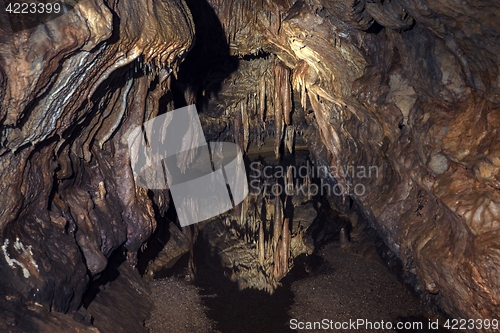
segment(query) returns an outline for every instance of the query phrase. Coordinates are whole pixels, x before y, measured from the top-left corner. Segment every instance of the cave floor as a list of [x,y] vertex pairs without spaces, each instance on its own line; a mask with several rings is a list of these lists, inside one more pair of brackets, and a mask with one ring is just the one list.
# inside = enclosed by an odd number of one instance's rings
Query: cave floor
[[[327,319],[336,322],[346,322],[364,319],[375,324],[384,321],[385,328],[376,332],[444,332],[444,330],[427,330],[429,319],[433,321],[437,319],[442,323],[443,319],[429,313],[420,303],[416,296],[406,288],[386,266],[373,249],[364,249],[352,244],[342,248],[337,241],[322,247],[318,254],[299,261],[272,296],[265,292],[251,289],[240,291],[235,283],[229,281],[222,270],[202,262],[197,263],[197,280],[194,285],[186,281],[183,276],[184,272],[178,272],[168,277],[151,281],[152,298],[155,305],[152,316],[146,323],[151,332],[218,332],[222,333],[269,332],[324,332],[319,329],[298,329],[298,323],[315,322]],[[395,326],[397,322],[408,323],[422,322],[423,329],[400,330],[387,328],[387,321]],[[371,332],[376,330],[358,327],[358,329],[340,330],[325,330],[335,332]],[[296,322],[297,326],[290,325]]]

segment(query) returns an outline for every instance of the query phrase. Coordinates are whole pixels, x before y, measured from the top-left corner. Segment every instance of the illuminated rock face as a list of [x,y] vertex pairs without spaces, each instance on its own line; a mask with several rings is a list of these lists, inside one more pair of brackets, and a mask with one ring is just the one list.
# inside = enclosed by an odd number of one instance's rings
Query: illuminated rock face
[[[256,2],[252,10],[233,2],[213,2],[234,54],[268,52],[276,55],[292,72],[295,114],[302,108],[313,111],[323,147],[309,141],[311,151],[320,154],[324,146],[329,151],[323,163],[339,170],[343,166],[377,166],[378,178],[338,177],[339,184],[363,184],[366,194],[351,196],[359,212],[374,226],[394,253],[402,260],[407,279],[414,281],[416,289],[438,301],[445,311],[456,316],[491,317],[498,311],[498,278],[494,273],[499,260],[497,233],[499,218],[499,136],[497,127],[499,111],[498,41],[490,37],[499,33],[492,13],[499,13],[498,5],[483,10],[477,2],[464,9],[463,4],[398,1],[391,1],[392,7],[376,2],[360,2],[353,8],[349,2]],[[287,87],[267,79],[264,83],[279,91],[266,94],[267,108],[285,99]],[[240,104],[248,100],[248,109],[252,110],[252,96],[257,96],[256,106],[262,101],[259,83],[247,84],[253,93]],[[260,133],[259,114],[252,115],[250,110],[250,133]],[[275,103],[268,100],[279,94],[284,96]],[[273,124],[278,137],[280,125]],[[465,11],[467,15],[458,17],[456,13]]]
[[[423,296],[434,299],[450,316],[466,318],[493,318],[499,313],[500,219],[500,92],[499,65],[500,5],[478,1],[333,1],[311,0],[197,1],[81,1],[68,13],[29,30],[13,33],[4,16],[0,21],[0,114],[2,130],[0,148],[0,229],[1,233],[0,284],[9,288],[0,294],[23,303],[37,303],[52,311],[75,311],[91,278],[103,271],[112,252],[124,244],[132,264],[137,252],[156,228],[155,209],[163,215],[169,204],[167,191],[148,192],[135,186],[128,159],[126,139],[130,129],[174,106],[172,91],[181,92],[186,103],[198,102],[208,140],[231,139],[250,151],[257,145],[270,146],[277,156],[293,148],[293,135],[300,137],[320,164],[340,169],[344,166],[377,167],[377,177],[338,176],[338,185],[361,184],[367,191],[350,197],[360,216],[377,229],[384,241],[403,263],[405,276]],[[344,208],[346,197],[331,196],[331,203]],[[184,79],[173,79],[179,68],[184,71]],[[247,56],[236,64],[232,56]]]
[[[158,101],[169,84],[168,74],[177,67],[181,54],[191,47],[194,31],[192,18],[183,2],[81,1],[68,13],[29,30],[13,33],[4,17],[0,20],[1,60],[0,68],[2,139],[0,164],[2,199],[0,203],[0,228],[2,235],[1,283],[3,300],[4,294],[14,301],[41,305],[45,309],[64,312],[77,310],[91,277],[95,277],[104,270],[111,253],[123,244],[128,249],[130,260],[134,262],[136,253],[156,227],[152,203],[144,190],[135,188],[128,158],[128,149],[125,137],[127,130],[158,113]],[[162,204],[168,206],[168,195]]]

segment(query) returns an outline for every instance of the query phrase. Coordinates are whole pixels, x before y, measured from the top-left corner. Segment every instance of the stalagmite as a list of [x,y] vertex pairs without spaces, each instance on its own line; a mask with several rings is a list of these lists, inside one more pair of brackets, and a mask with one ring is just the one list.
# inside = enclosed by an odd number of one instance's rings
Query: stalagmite
[[195,224],[194,225],[190,225],[182,228],[182,230],[187,239],[188,239],[190,248],[190,256],[188,264],[188,273],[187,278],[188,278],[192,281],[193,281],[196,275],[196,268],[194,258],[194,245],[197,239],[198,235],[198,226],[199,225]]
[[306,179],[305,177],[304,181],[304,185],[302,186],[309,187],[307,186],[311,185],[312,181],[310,176],[311,174],[311,169],[309,168],[309,164],[308,163],[306,167],[307,169]]
[[264,189],[264,195],[263,195],[265,203],[266,219],[266,220],[271,221],[274,215],[274,203],[270,198],[266,196],[267,188],[267,186],[265,186]]
[[342,246],[346,246],[349,242],[349,241],[345,228],[341,228],[340,233],[340,245]]

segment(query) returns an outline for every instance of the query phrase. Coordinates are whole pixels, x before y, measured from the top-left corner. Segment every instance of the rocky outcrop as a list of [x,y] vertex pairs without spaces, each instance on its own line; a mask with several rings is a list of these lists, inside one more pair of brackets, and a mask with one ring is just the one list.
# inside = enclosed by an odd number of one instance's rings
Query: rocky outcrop
[[[26,304],[34,304],[48,310],[64,312],[76,310],[90,281],[106,268],[107,260],[113,251],[123,245],[127,249],[132,263],[138,250],[156,227],[152,203],[145,190],[135,189],[125,136],[131,125],[139,124],[158,112],[158,102],[169,84],[168,75],[176,69],[183,53],[191,46],[194,32],[192,19],[184,2],[81,1],[68,13],[27,30],[13,32],[4,16],[0,21],[0,65],[2,76],[0,111],[2,134],[0,165],[2,199],[0,203],[0,228],[2,236],[1,276],[2,296]],[[168,205],[168,200],[158,205]]]

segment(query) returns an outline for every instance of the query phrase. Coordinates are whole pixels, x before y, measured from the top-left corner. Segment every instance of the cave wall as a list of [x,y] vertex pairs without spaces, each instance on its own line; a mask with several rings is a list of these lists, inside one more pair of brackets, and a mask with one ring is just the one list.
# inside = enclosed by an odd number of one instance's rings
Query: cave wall
[[[169,85],[169,74],[176,70],[184,52],[192,46],[194,32],[192,18],[184,2],[80,1],[75,8],[64,15],[28,30],[13,33],[5,16],[0,21],[0,48],[1,88],[0,117],[2,121],[1,168],[0,228],[2,235],[1,294],[14,302],[38,305],[48,310],[64,312],[77,310],[90,281],[105,269],[110,254],[122,245],[126,248],[131,263],[135,264],[137,251],[153,232],[156,225],[152,202],[144,189],[135,188],[128,155],[127,131],[158,113],[160,100]],[[168,207],[168,193],[158,193],[156,197],[162,210]]]
[[363,196],[351,196],[360,213],[377,229],[393,252],[403,261],[406,279],[416,281],[415,288],[427,297],[437,301],[446,312],[456,317],[493,318],[498,311],[498,278],[495,274],[499,260],[498,234],[499,220],[499,137],[498,128],[499,102],[498,49],[499,5],[483,2],[431,1],[298,1],[256,1],[255,6],[264,10],[254,10],[236,2],[215,1],[211,4],[216,7],[234,54],[257,53],[262,50],[276,54],[293,72],[294,94],[306,94],[314,112],[323,143],[330,153],[328,164],[333,167],[350,166],[378,166],[379,176],[374,178],[339,177],[339,184],[363,184],[367,190]]
[[[0,22],[0,114],[1,123],[0,166],[0,230],[2,234],[1,293],[25,303],[32,302],[55,311],[75,311],[90,279],[105,269],[110,253],[124,244],[133,264],[138,250],[155,228],[154,205],[163,211],[168,207],[168,194],[159,191],[152,196],[134,185],[125,137],[130,129],[171,106],[170,84],[196,37],[193,17],[212,7],[206,16],[221,26],[212,34],[197,28],[198,45],[220,49],[233,56],[275,54],[283,71],[289,71],[291,84],[272,87],[277,94],[293,88],[294,109],[311,109],[327,156],[323,159],[328,166],[377,166],[378,178],[337,177],[338,184],[364,184],[366,194],[350,196],[361,215],[375,227],[391,250],[403,261],[405,275],[425,297],[434,299],[450,316],[466,318],[493,318],[499,313],[499,262],[500,183],[499,96],[500,5],[484,1],[421,0],[375,1],[297,1],[279,0],[229,1],[224,0],[148,2],[81,0],[71,12],[29,30],[13,33],[4,16]],[[252,81],[252,89],[261,90],[263,83]],[[346,198],[331,198],[341,205]],[[196,99],[188,93],[186,101]]]

